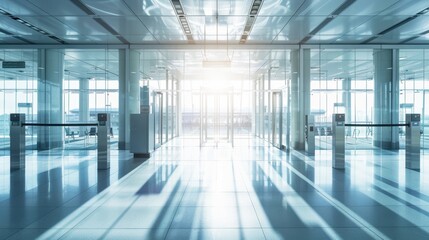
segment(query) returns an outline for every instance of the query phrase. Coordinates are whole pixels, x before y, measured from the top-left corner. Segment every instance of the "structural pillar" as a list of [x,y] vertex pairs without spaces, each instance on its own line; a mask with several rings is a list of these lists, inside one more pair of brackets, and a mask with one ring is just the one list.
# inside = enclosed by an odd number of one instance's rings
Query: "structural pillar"
[[[343,94],[343,101],[345,117],[345,123],[351,123],[352,112],[351,111],[351,78],[346,76],[343,80],[342,86]],[[350,136],[352,134],[351,131],[351,127],[347,127],[346,126],[345,131],[346,136]],[[343,69],[345,68],[344,66]]]
[[118,148],[122,150],[129,149],[130,133],[130,114],[134,114],[139,113],[140,99],[140,54],[138,51],[127,49],[120,49],[119,52],[119,135]]
[[[373,111],[374,119],[374,123],[379,124],[399,124],[399,85],[398,81],[399,77],[398,67],[399,63],[398,50],[394,49],[374,49],[373,57],[374,65],[374,107]],[[374,146],[384,149],[399,149],[399,127],[375,127],[374,130],[373,142]]]
[[[62,123],[64,118],[63,105],[63,84],[64,62],[64,50],[56,49],[38,49],[38,96],[37,94],[38,102],[38,112],[37,123]],[[45,150],[64,146],[63,145],[63,127],[37,127],[37,150]]]
[[[89,105],[89,80],[85,78],[80,78],[79,81],[79,122],[84,123],[88,123],[89,121],[90,116]],[[79,136],[85,136],[85,132],[87,131],[87,127],[81,126],[79,132]]]
[[291,147],[297,150],[305,150],[305,138],[304,127],[305,115],[310,115],[310,49],[297,49],[291,51],[290,56],[292,77],[291,78],[291,140]]

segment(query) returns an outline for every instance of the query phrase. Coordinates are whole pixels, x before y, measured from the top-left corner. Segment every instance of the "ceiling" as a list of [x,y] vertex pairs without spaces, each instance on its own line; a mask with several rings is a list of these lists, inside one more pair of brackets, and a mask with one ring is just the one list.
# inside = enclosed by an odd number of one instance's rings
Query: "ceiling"
[[[266,72],[271,68],[271,79],[286,79],[290,73],[289,50],[277,47],[285,45],[344,44],[363,45],[393,44],[424,45],[429,43],[429,1],[410,0],[195,0],[7,0],[1,0],[0,5],[0,45],[26,46],[49,45],[65,48],[65,68],[69,77],[86,78],[94,77],[117,79],[118,73],[118,51],[102,49],[99,46],[120,45],[131,46],[136,45],[142,60],[141,72],[143,76],[155,79],[164,79],[166,69],[177,71],[189,79],[200,77],[205,72],[204,61],[228,61],[231,65],[230,71],[235,77],[244,76],[248,78],[252,74]],[[372,74],[372,50],[368,46],[368,50],[328,50],[320,52],[312,50],[312,69],[329,70],[328,79],[351,75],[369,78]],[[37,53],[31,50],[16,52],[4,50],[0,58],[8,60],[26,60],[33,59],[33,63],[26,66],[37,66]],[[410,71],[423,73],[425,67],[419,64],[419,60],[406,62]],[[35,74],[34,67],[21,72],[2,73],[7,78],[18,78],[11,75]],[[84,49],[78,49],[80,45],[85,45]],[[74,49],[66,49],[74,45]],[[90,46],[97,46],[95,50]]]
[[367,44],[429,44],[429,26],[428,1],[404,0],[249,0],[92,0],[1,0],[0,5],[0,44],[180,44],[205,44],[209,43],[236,44]]

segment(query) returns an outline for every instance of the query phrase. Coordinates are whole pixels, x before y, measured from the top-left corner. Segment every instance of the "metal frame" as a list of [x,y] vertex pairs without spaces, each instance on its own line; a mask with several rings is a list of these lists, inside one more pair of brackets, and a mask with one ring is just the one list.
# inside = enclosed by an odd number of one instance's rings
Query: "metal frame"
[[[282,91],[280,90],[272,91],[272,95],[271,93],[272,99],[272,121],[271,119],[272,126],[272,130],[271,143],[276,147],[281,149],[282,147],[283,124],[283,102]],[[276,120],[277,110],[280,110],[279,114],[278,123]],[[276,127],[278,124],[278,130],[279,132],[276,131]],[[276,140],[276,138],[278,140],[278,144]],[[278,101],[275,100],[277,99]]]
[[[163,96],[162,92],[156,91],[154,91],[153,99],[154,107],[153,112],[154,110],[154,125],[155,129],[154,134],[155,134],[154,139],[154,145],[155,149],[160,147],[163,143],[163,132],[162,128],[163,124]],[[156,136],[157,132],[159,137],[159,142],[155,141],[157,140]],[[157,97],[159,97],[159,104],[157,104]],[[159,107],[159,111],[157,113],[156,109],[158,107]],[[159,114],[158,119],[157,118],[156,114]]]
[[149,50],[173,50],[177,51],[186,50],[199,50],[203,49],[210,50],[222,49],[239,50],[278,50],[307,49],[384,49],[427,49],[427,44],[403,44],[405,45],[397,44],[273,44],[269,45],[261,44],[238,44],[229,43],[228,45],[224,44],[210,44],[197,43],[193,44],[163,44],[161,45],[153,44],[81,44],[83,45],[75,44],[62,45],[60,44],[10,44],[0,45],[0,49],[114,49]]

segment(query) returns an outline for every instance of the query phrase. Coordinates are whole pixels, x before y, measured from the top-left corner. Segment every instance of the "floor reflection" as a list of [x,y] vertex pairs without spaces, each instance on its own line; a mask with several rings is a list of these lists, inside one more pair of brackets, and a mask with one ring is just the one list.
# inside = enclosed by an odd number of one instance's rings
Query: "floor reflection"
[[134,159],[129,155],[121,159],[114,156],[112,162],[112,169],[101,171],[96,171],[96,158],[95,151],[86,151],[65,152],[61,150],[48,151],[33,153],[27,156],[25,169],[10,172],[2,168],[1,172],[2,178],[9,175],[8,195],[3,194],[0,200],[0,239],[10,236],[14,239],[34,239],[67,217],[94,197],[138,167],[146,159]]
[[177,165],[173,164],[167,164],[159,167],[159,168],[149,179],[146,183],[144,183],[142,187],[138,190],[136,194],[140,195],[153,194],[159,194],[167,183],[171,175],[173,174],[177,167]]
[[[420,173],[406,170],[401,152],[365,151],[348,152],[346,170],[332,170],[329,153],[318,150],[315,158],[309,158],[298,152],[285,153],[257,139],[246,139],[244,144],[235,146],[203,147],[188,145],[186,139],[176,139],[158,149],[150,159],[135,159],[126,151],[111,151],[111,169],[97,171],[94,151],[57,151],[29,154],[26,170],[11,172],[0,169],[1,180],[0,211],[0,239],[123,239],[429,239],[429,191],[426,187],[428,178],[421,175],[429,172],[425,166]],[[7,163],[0,167],[8,168]]]

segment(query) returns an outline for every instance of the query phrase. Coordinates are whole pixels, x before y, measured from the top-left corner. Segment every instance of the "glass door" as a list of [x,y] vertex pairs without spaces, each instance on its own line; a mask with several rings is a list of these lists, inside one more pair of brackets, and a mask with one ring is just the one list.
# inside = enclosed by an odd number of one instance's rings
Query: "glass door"
[[289,88],[286,87],[282,89],[282,135],[281,133],[282,139],[281,143],[282,145],[282,149],[290,150],[290,101],[289,96],[290,98],[289,92]]
[[282,123],[283,125],[282,116],[282,92],[280,91],[273,91],[272,94],[272,136],[271,141],[273,145],[274,146],[278,148],[282,148]]
[[218,146],[220,142],[226,142],[233,145],[234,132],[233,125],[234,120],[233,103],[233,96],[232,92],[216,91],[201,91],[200,98],[200,147],[209,144],[216,146]]
[[154,136],[155,145],[154,143],[155,148],[159,148],[162,145],[163,141],[162,135],[163,127],[162,129],[163,119],[163,94],[160,92],[154,92],[154,99],[153,103],[154,105],[153,109],[154,113],[154,125],[155,131],[154,130],[155,138]]
[[429,139],[429,118],[427,115],[429,114],[429,110],[427,110],[426,106],[429,106],[429,92],[428,90],[424,90],[423,98],[423,102],[421,118],[421,125],[422,137],[421,135],[422,143],[422,148],[428,148],[428,146],[425,141]]

